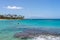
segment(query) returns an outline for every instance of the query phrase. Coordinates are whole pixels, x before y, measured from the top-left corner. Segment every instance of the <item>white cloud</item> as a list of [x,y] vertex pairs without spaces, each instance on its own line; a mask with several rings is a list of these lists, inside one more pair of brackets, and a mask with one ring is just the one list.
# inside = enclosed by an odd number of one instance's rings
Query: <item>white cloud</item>
[[5,8],[14,10],[21,9],[19,10],[23,9],[23,7],[13,6],[8,6]]

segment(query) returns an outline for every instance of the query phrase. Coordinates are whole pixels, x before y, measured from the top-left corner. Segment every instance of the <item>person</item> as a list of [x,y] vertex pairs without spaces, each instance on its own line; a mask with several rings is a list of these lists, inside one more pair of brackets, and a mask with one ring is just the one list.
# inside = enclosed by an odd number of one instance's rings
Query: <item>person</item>
[[18,22],[18,24],[19,24],[19,23]]

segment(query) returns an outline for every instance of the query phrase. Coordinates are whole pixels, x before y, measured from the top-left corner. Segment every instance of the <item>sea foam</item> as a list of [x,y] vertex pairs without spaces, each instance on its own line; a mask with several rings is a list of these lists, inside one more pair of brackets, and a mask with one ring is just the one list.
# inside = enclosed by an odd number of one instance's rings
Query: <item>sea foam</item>
[[36,37],[31,40],[60,40],[60,36],[56,36],[48,35],[41,35],[38,37]]

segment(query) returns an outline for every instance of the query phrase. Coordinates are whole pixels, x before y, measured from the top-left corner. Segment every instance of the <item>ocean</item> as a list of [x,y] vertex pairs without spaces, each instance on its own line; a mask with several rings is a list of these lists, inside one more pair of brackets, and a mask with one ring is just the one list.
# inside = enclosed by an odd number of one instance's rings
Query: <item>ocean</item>
[[[27,19],[23,20],[0,20],[0,40],[60,40],[60,19],[54,19],[56,20],[52,19]],[[37,36],[32,38],[22,39],[20,37],[21,35],[17,37],[13,37],[16,35],[15,34],[23,32],[24,34],[24,32],[27,33],[24,31],[29,31],[31,33],[35,31],[36,31],[36,33],[41,33]],[[43,31],[43,35],[41,31],[41,29]],[[35,30],[31,32],[30,30]],[[47,33],[46,34],[46,32],[47,32]],[[36,34],[36,35],[37,35],[38,34]],[[48,34],[48,35],[47,36],[47,34]]]

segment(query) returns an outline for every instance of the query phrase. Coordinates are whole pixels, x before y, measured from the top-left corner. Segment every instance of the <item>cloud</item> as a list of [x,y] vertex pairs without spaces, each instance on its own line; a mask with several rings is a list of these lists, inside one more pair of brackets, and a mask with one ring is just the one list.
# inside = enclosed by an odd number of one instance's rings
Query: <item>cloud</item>
[[24,8],[22,7],[12,6],[8,6],[5,8],[15,10],[20,9],[20,10]]

